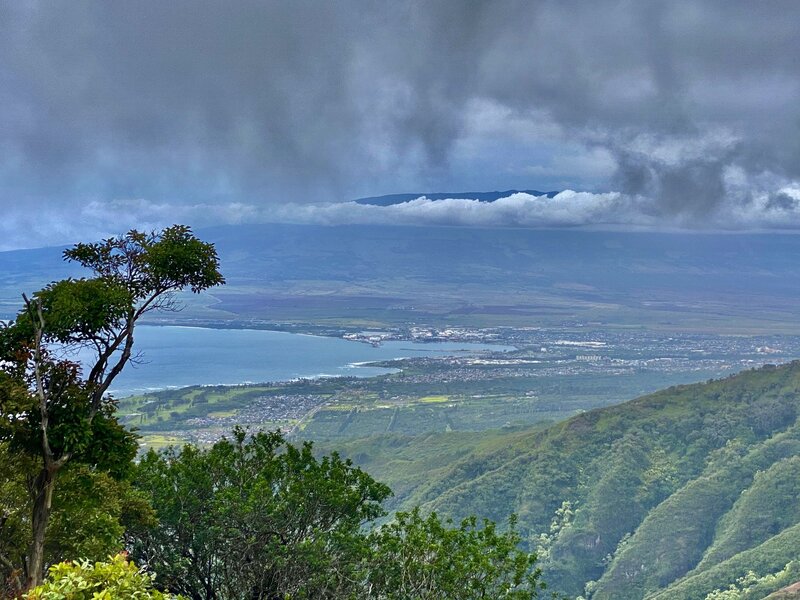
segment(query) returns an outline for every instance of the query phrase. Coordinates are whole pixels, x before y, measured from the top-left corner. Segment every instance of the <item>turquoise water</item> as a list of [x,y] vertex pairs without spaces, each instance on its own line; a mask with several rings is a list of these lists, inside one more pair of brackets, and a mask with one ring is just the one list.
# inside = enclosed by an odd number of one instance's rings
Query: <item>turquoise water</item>
[[118,397],[161,389],[194,385],[239,384],[325,376],[372,376],[388,372],[382,368],[357,366],[357,363],[417,356],[445,356],[459,353],[510,349],[503,346],[461,342],[415,343],[400,341],[388,341],[377,347],[363,343],[334,338],[261,330],[235,329],[211,329],[194,327],[158,326],[139,326],[136,331],[135,350],[141,354],[138,364],[130,364],[115,381],[111,391]]

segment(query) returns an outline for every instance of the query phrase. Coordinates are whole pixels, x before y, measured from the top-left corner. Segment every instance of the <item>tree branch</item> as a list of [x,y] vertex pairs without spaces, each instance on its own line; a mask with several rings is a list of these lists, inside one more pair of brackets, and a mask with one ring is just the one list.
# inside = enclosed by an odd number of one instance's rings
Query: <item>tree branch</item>
[[111,369],[106,377],[101,381],[96,382],[97,386],[92,393],[92,398],[91,402],[92,406],[90,420],[96,413],[100,407],[103,396],[113,381],[123,369],[130,358],[134,341],[133,334],[135,317],[131,316],[121,334],[118,342],[113,345],[116,350],[124,339],[124,346],[120,358]]
[[11,571],[15,571],[17,568],[4,554],[0,553],[0,564],[1,564]]
[[45,390],[41,371],[42,353],[42,342],[45,324],[41,303],[41,299],[36,299],[34,304],[24,293],[23,298],[31,319],[34,324],[34,345],[33,362],[37,396],[39,400],[40,410],[40,428],[42,432],[42,448],[44,461],[47,468],[52,463],[53,455],[48,436],[49,417],[47,404],[48,400],[48,395]]

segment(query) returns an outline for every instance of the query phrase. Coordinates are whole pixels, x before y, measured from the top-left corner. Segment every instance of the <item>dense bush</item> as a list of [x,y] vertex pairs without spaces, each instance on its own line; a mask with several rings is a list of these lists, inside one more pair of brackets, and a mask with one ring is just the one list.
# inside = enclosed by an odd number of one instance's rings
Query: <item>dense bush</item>
[[131,529],[127,535],[134,559],[157,572],[156,582],[166,590],[199,599],[363,599],[386,600],[497,598],[522,599],[536,598],[541,587],[534,555],[518,550],[519,537],[513,529],[500,533],[492,522],[469,519],[456,526],[433,515],[424,518],[418,511],[397,515],[394,521],[377,528],[374,520],[385,514],[380,504],[391,494],[388,488],[337,455],[315,458],[310,442],[298,447],[288,443],[278,432],[249,435],[236,429],[232,439],[224,439],[206,450],[191,446],[146,455],[137,468],[136,485],[150,496],[159,519],[158,525]]
[[366,574],[368,580],[365,597],[383,600],[429,599],[446,600],[467,600],[487,598],[504,598],[520,600],[538,597],[538,590],[546,588],[541,582],[539,569],[534,569],[536,556],[519,550],[519,537],[514,530],[512,518],[510,531],[499,533],[494,523],[485,520],[480,526],[474,517],[463,521],[458,527],[434,514],[424,517],[416,509],[410,513],[398,513],[393,522],[375,531],[371,537],[372,555]]

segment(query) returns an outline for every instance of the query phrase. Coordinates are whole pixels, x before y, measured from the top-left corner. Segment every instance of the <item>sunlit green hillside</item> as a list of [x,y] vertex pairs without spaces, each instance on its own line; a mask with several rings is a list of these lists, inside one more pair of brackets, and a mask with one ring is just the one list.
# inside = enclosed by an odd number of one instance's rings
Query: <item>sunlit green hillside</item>
[[764,595],[800,578],[795,561],[800,557],[800,424],[796,421],[800,404],[800,361],[779,367],[767,367],[710,383],[675,387],[620,405],[588,412],[547,428],[514,430],[477,434],[440,434],[417,438],[379,436],[351,442],[340,449],[398,491],[397,506],[422,503],[426,508],[459,517],[475,512],[501,521],[510,513],[516,513],[528,546],[539,550],[548,582],[574,598],[590,591],[592,600],[703,598],[714,589],[724,589],[752,571],[760,577],[783,571],[783,575],[758,584]]

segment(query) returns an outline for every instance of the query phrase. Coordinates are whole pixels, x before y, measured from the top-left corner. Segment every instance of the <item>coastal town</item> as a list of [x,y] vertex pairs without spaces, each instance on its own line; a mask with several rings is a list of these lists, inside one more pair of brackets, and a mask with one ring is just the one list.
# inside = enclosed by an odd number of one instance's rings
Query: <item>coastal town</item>
[[311,432],[318,438],[368,434],[398,430],[398,424],[408,420],[407,430],[416,433],[428,430],[478,429],[562,418],[581,411],[622,401],[671,385],[701,381],[770,363],[784,362],[800,355],[800,336],[729,336],[583,329],[572,326],[561,328],[454,328],[410,327],[406,329],[344,332],[339,337],[356,342],[378,344],[391,340],[414,342],[478,342],[499,348],[495,351],[444,351],[435,356],[419,356],[368,364],[385,369],[387,374],[370,378],[357,376],[270,382],[254,385],[197,387],[164,391],[122,400],[119,409],[125,420],[144,435],[207,443],[217,440],[236,424],[279,429],[293,436]]

